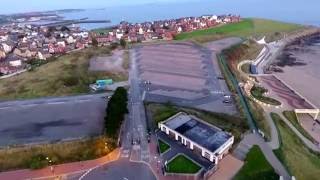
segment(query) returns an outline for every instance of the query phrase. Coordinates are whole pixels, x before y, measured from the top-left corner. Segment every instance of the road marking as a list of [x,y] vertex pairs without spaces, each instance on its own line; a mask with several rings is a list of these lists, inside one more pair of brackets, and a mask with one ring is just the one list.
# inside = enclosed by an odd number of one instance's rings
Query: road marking
[[54,105],[61,104],[65,104],[67,102],[50,102],[46,104],[50,105]]

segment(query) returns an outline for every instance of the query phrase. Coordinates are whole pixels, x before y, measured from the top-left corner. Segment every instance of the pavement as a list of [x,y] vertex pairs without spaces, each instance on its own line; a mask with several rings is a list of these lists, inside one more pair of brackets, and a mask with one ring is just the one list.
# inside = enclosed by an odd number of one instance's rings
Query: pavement
[[18,145],[27,144],[37,144],[67,140],[78,139],[84,137],[100,135],[103,130],[102,123],[106,106],[106,99],[104,97],[111,94],[100,94],[76,96],[52,98],[44,98],[32,100],[6,101],[0,102],[0,146]]

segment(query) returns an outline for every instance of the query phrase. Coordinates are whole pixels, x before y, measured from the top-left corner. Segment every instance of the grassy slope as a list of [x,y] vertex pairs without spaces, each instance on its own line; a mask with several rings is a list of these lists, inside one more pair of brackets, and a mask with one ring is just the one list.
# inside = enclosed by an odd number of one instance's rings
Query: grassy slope
[[32,71],[28,72],[6,79],[0,80],[0,99],[30,98],[49,96],[57,96],[88,93],[89,89],[88,85],[95,82],[96,79],[105,78],[112,78],[115,80],[123,80],[125,76],[122,74],[113,74],[109,72],[89,72],[88,70],[90,58],[97,55],[105,54],[109,54],[110,52],[109,48],[103,47],[105,48],[90,48],[68,54],[60,57],[46,64],[39,67]]
[[[35,157],[41,155],[51,158],[54,164],[58,164],[93,159],[104,156],[113,150],[116,146],[115,140],[108,138],[99,137],[85,140],[80,140],[69,142],[65,142],[54,144],[37,145],[33,146],[21,147],[6,149],[0,149],[0,171],[10,170],[17,169],[30,168],[32,164],[30,161]],[[43,167],[48,165],[47,161],[44,162]],[[107,147],[106,143],[107,141]]]
[[262,180],[275,180],[279,179],[279,177],[275,172],[271,165],[268,162],[264,156],[260,148],[256,145],[250,149],[250,150],[246,157],[244,166],[243,166],[234,178],[234,180],[249,180],[247,179],[253,180],[257,179]]
[[238,23],[223,25],[207,29],[190,32],[182,33],[176,36],[175,39],[178,40],[192,39],[199,42],[204,42],[231,36],[237,36],[245,38],[251,36],[255,36],[259,37],[266,36],[268,40],[272,40],[277,39],[282,36],[276,32],[287,32],[295,30],[300,28],[302,26],[298,25],[263,19],[254,19],[248,18]]
[[315,142],[315,139],[302,127],[298,121],[297,117],[294,111],[284,111],[283,114],[291,123],[301,134],[310,140],[310,141]]
[[176,157],[168,163],[167,168],[167,172],[176,173],[186,173],[191,174],[196,173],[202,168],[196,164],[192,161],[183,155],[179,155]]
[[319,179],[320,175],[320,155],[313,152],[306,147],[303,143],[285,123],[277,114],[272,113],[272,116],[276,124],[280,134],[281,142],[281,147],[274,152],[280,160],[285,164],[288,169],[290,173],[298,179],[303,180],[314,180]]

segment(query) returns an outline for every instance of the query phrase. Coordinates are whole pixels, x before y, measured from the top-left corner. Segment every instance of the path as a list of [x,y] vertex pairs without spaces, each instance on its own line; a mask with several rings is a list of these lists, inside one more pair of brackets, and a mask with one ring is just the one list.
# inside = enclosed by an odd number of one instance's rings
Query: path
[[272,149],[264,140],[260,135],[251,133],[246,135],[234,151],[233,155],[239,159],[244,160],[245,156],[249,150],[250,150],[253,145],[258,145],[262,151],[267,160],[271,165],[277,173],[285,179],[291,179],[290,175],[282,164],[274,154]]

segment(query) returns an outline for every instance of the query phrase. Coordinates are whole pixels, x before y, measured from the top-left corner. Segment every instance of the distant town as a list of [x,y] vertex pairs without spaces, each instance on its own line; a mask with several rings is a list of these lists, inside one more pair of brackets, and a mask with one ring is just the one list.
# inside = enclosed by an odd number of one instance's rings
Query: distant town
[[[140,23],[134,23],[122,22],[118,25],[103,31],[87,31],[75,26],[48,26],[28,24],[21,24],[18,22],[2,25],[0,28],[0,76],[8,76],[23,72],[30,68],[30,64],[40,60],[45,61],[52,57],[58,56],[95,45],[100,46],[105,46],[113,43],[117,43],[122,39],[128,42],[133,43],[143,42],[155,40],[170,40],[174,39],[175,35],[185,32],[189,32],[201,29],[205,29],[222,24],[232,23],[241,21],[240,16],[230,15],[224,15],[220,16],[212,15],[206,15],[198,17],[183,17],[183,18]],[[28,16],[28,18],[33,18]]]

